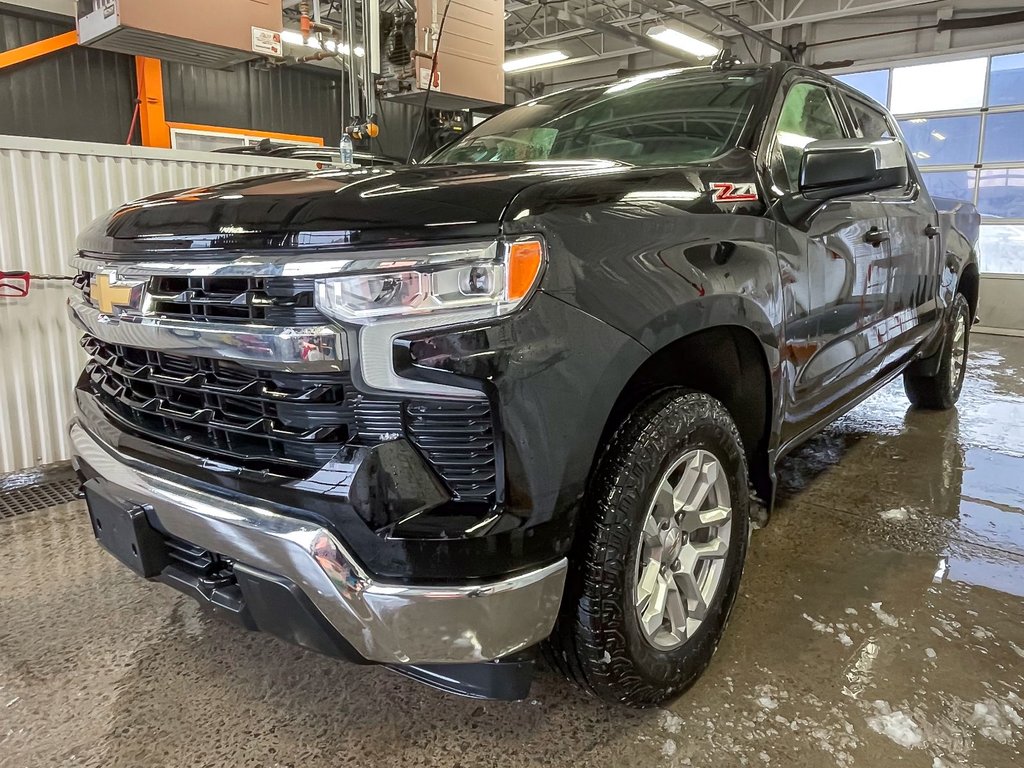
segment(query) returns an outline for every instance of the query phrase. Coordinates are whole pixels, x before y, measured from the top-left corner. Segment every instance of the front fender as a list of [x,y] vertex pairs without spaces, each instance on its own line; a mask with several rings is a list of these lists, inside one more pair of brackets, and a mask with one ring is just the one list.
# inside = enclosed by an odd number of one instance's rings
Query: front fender
[[680,338],[710,327],[727,325],[747,328],[759,338],[774,366],[778,359],[783,312],[780,272],[775,252],[775,222],[758,214],[690,212],[660,203],[634,204],[619,202],[583,208],[568,207],[516,222],[519,230],[543,233],[549,246],[550,259],[542,289],[625,333],[653,352]]

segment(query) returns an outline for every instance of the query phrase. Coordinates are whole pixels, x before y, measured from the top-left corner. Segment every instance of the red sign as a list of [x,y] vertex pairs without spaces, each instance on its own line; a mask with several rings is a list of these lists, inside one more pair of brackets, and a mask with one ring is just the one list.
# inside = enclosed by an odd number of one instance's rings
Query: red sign
[[[419,88],[422,90],[426,90],[430,81],[430,75],[431,69],[427,67],[421,67],[419,70]],[[433,81],[430,85],[430,90],[439,90],[441,86],[441,74],[438,68],[434,73]]]
[[28,296],[30,284],[30,274],[27,272],[0,272],[0,298],[24,298]]

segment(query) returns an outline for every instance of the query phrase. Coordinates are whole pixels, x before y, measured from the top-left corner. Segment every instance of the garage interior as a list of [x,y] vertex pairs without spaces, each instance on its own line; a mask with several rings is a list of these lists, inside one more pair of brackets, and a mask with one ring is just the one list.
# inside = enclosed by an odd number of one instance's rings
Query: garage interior
[[[1020,765],[1024,736],[1024,481],[1024,265],[1024,9],[1000,0],[509,0],[349,0],[338,2],[236,0],[237,12],[214,3],[148,4],[105,0],[0,2],[0,500],[0,766],[518,766],[525,765],[1006,767]],[[730,625],[709,667],[689,691],[660,707],[635,711],[601,702],[570,686],[543,660],[523,702],[473,700],[434,690],[382,667],[350,665],[223,622],[188,597],[130,573],[97,545],[66,435],[86,354],[67,312],[77,234],[116,205],[170,190],[197,189],[261,174],[326,173],[352,162],[381,174],[424,158],[495,114],[547,94],[652,75],[668,68],[707,66],[708,50],[728,50],[745,63],[771,63],[790,56],[870,96],[895,115],[931,196],[972,202],[981,214],[979,303],[962,395],[952,411],[910,408],[899,380],[888,385],[781,460],[771,521],[754,531]]]

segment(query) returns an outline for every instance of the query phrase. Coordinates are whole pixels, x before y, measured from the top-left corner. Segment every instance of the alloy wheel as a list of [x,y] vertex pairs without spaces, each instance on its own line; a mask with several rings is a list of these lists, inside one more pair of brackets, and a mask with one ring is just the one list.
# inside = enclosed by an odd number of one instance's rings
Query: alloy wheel
[[961,313],[957,316],[952,345],[951,363],[949,369],[951,390],[956,393],[967,362],[967,317]]
[[732,506],[727,473],[717,458],[707,450],[697,449],[685,453],[672,464],[659,480],[647,513],[637,550],[634,597],[635,608],[640,625],[647,641],[660,650],[671,650],[680,646],[697,631],[704,620],[721,583],[732,530]]

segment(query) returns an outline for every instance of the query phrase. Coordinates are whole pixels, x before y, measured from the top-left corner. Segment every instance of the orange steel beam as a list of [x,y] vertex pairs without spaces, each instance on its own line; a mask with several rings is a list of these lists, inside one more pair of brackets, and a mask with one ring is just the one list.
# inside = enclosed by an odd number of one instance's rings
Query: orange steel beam
[[140,103],[140,123],[143,146],[171,148],[170,130],[165,117],[161,60],[136,55],[135,60],[138,85],[138,96]]
[[77,35],[75,31],[65,33],[0,53],[0,69],[19,64],[77,44]]
[[169,128],[204,132],[237,134],[251,137],[276,139],[286,142],[294,142],[324,146],[324,138],[317,136],[311,136],[261,130],[186,123],[172,121],[167,124]]

